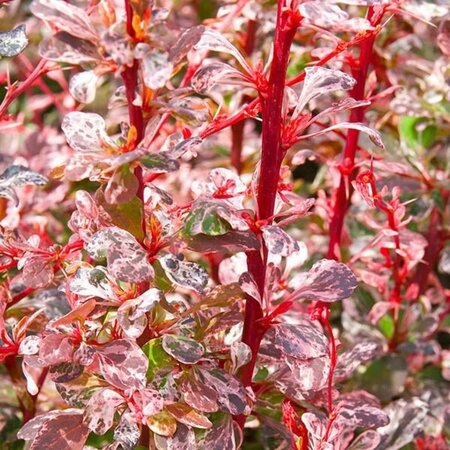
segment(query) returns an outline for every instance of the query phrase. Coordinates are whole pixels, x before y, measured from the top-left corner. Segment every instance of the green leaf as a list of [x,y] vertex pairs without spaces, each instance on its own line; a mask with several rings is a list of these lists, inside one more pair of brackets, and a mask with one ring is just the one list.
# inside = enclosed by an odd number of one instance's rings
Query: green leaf
[[148,343],[144,345],[143,350],[147,356],[149,361],[149,367],[147,373],[147,377],[149,380],[153,380],[156,374],[161,371],[167,372],[171,370],[176,364],[171,356],[166,353],[163,348],[161,337],[156,339],[151,339]]
[[395,330],[395,325],[394,320],[391,315],[387,314],[384,314],[386,315],[382,316],[378,323],[378,328],[379,326],[380,330],[387,339],[391,339],[393,337]]
[[140,199],[135,196],[133,199],[125,203],[117,204],[110,204],[105,201],[102,206],[111,217],[113,224],[129,232],[138,240],[143,240],[144,236],[142,225],[142,203]]
[[437,208],[442,212],[444,212],[445,206],[444,208],[444,203],[441,191],[437,189],[433,189],[431,192],[431,196]]
[[230,224],[218,214],[214,207],[202,203],[187,216],[184,228],[184,234],[189,237],[200,234],[203,234],[209,236],[218,236],[226,234],[231,228]]
[[401,140],[411,149],[414,150],[427,149],[435,142],[437,128],[432,124],[426,125],[427,119],[419,117],[406,116],[401,118],[398,127]]

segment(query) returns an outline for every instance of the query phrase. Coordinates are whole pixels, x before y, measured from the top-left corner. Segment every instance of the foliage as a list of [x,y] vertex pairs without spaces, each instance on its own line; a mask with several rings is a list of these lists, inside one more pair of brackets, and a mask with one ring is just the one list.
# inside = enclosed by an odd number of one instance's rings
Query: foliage
[[155,449],[162,450],[227,449],[367,450],[446,449],[450,445],[449,254],[448,238],[450,95],[450,14],[447,1],[403,0],[236,0],[232,1],[148,0],[35,0],[25,2],[0,0],[0,98],[0,380],[0,449]]

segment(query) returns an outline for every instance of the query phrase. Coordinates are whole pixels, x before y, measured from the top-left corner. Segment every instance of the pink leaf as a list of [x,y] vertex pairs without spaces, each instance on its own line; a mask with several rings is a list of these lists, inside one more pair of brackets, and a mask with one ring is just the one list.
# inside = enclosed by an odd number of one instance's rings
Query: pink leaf
[[275,327],[275,338],[274,343],[286,357],[290,357],[298,359],[305,359],[316,358],[328,354],[328,341],[322,330],[309,325],[280,324]]
[[87,153],[100,152],[104,146],[115,148],[114,143],[106,132],[106,124],[104,119],[99,115],[95,113],[91,113],[74,111],[68,113],[64,118],[61,127],[68,143],[74,150]]
[[350,297],[357,286],[357,281],[353,273],[345,264],[337,262],[333,260],[323,259],[313,265],[310,271],[306,274],[302,274],[301,281],[302,286],[292,294],[290,300],[302,298],[315,301],[321,301],[329,303],[341,300]]
[[148,367],[148,359],[139,347],[130,341],[121,339],[111,342],[97,349],[96,354],[99,360],[101,373],[108,382],[120,389],[143,389],[146,385],[146,375]]
[[68,410],[51,412],[35,418],[30,421],[18,432],[18,438],[28,440],[32,439],[30,450],[59,450],[63,449],[82,450],[89,434],[89,430],[83,423],[83,415],[77,410]]
[[94,234],[91,239],[86,248],[91,257],[98,260],[102,258],[106,257],[109,271],[114,278],[127,282],[135,283],[149,280],[153,275],[153,271],[151,266],[147,261],[147,256],[146,252],[131,233],[117,227],[109,227],[101,230]]
[[125,400],[121,395],[110,389],[101,389],[93,394],[88,403],[85,410],[85,415],[84,422],[89,428],[89,429],[97,434],[102,435],[106,433],[112,426],[117,407],[121,404],[125,402]]
[[68,3],[57,0],[34,0],[30,7],[31,12],[37,17],[53,26],[74,36],[91,41],[96,41],[98,38],[97,32],[92,25],[88,15],[84,10]]

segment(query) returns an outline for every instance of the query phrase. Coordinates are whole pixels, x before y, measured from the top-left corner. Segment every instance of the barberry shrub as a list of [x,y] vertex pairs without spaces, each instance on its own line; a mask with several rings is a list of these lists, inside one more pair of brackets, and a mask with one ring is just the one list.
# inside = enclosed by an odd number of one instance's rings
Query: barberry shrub
[[450,15],[447,1],[401,0],[57,0],[1,1],[0,49],[0,167],[0,449],[83,449],[232,450],[236,449],[359,450],[446,450],[450,434],[450,353],[448,349],[450,321],[448,222],[450,99]]

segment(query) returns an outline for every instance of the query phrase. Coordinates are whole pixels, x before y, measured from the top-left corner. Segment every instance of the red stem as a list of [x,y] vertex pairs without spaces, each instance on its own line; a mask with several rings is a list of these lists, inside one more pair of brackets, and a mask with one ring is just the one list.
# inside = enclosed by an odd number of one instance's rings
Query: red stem
[[[337,192],[330,224],[330,237],[327,258],[336,260],[340,259],[340,248],[344,221],[348,206],[352,193],[352,188],[350,182],[351,177],[354,167],[356,152],[358,147],[359,131],[354,129],[350,129],[347,134],[347,138],[343,156],[343,165],[345,172],[341,174],[339,186]],[[372,34],[369,38],[362,41],[360,45],[360,52],[359,59],[353,71],[354,78],[356,79],[356,84],[351,92],[351,96],[357,100],[364,100],[365,96],[365,86],[369,68],[372,58],[373,50],[376,34]],[[365,107],[361,107],[352,109],[349,120],[350,123],[364,122],[365,114]],[[367,18],[373,26],[378,26],[382,20],[383,14],[382,13],[374,17],[374,7],[370,6],[367,12]]]
[[[285,1],[278,1],[277,20],[274,41],[274,56],[268,82],[267,92],[260,92],[263,117],[261,164],[257,197],[257,220],[269,219],[273,214],[279,176],[279,172],[283,156],[281,141],[282,106],[290,48],[300,21],[301,17],[292,10],[285,9]],[[256,299],[247,296],[242,340],[252,349],[252,358],[249,364],[243,367],[240,374],[242,382],[246,386],[251,385],[254,369],[259,348],[265,329],[261,322],[263,315],[261,306]],[[266,250],[262,249],[264,256],[258,251],[248,252],[248,268],[257,284],[262,298],[264,291],[266,264]],[[243,428],[245,421],[245,416],[239,416],[236,421]]]
[[[144,118],[143,112],[141,107],[133,104],[136,97],[136,90],[138,86],[139,64],[139,60],[134,60],[132,67],[126,67],[122,73],[122,77],[125,87],[128,104],[129,117],[130,121],[130,125],[135,127],[136,131],[136,145],[140,143],[144,137],[146,124]],[[143,178],[143,171],[141,166],[137,166],[134,171],[134,174],[138,181],[138,188],[137,195],[142,204],[142,229],[145,237],[146,233],[145,214],[144,191],[145,184]],[[127,19],[126,23],[127,31],[132,40],[135,36],[135,32],[132,25],[133,19],[133,10],[129,1],[125,0],[125,7]]]

